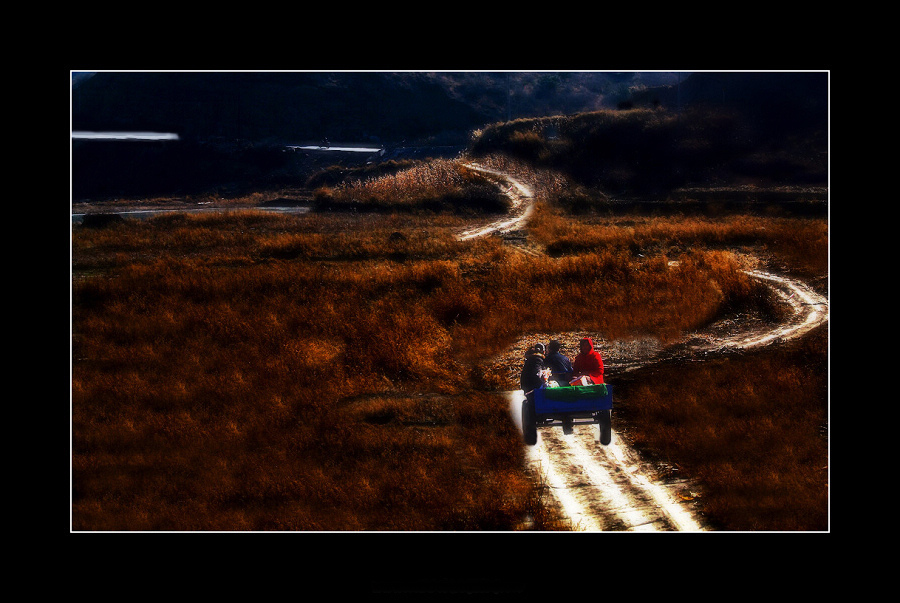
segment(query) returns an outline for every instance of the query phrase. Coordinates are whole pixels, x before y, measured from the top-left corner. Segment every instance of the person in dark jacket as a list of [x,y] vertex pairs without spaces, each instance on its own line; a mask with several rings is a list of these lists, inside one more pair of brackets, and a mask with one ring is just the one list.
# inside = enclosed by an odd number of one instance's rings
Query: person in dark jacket
[[545,349],[543,344],[537,343],[529,348],[525,354],[525,361],[520,376],[520,386],[527,396],[535,389],[541,386],[545,382],[542,373],[544,369],[544,359]]
[[604,383],[604,366],[600,353],[594,349],[592,338],[586,337],[580,341],[579,346],[580,351],[573,361],[573,378],[577,378],[583,376],[588,376],[593,384],[600,384]]
[[561,353],[561,345],[559,341],[555,340],[551,340],[548,344],[547,349],[547,354],[543,365],[551,371],[549,379],[556,382],[561,386],[567,386],[572,378],[572,365],[568,357]]

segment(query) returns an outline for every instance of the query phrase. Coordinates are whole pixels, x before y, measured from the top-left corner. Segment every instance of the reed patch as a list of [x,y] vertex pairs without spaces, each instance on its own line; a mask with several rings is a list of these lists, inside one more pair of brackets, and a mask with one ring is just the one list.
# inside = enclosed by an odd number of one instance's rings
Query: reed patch
[[[524,467],[522,442],[512,422],[503,390],[518,388],[503,377],[482,372],[490,359],[528,332],[587,330],[611,339],[645,335],[671,339],[709,323],[727,311],[768,305],[743,270],[744,257],[725,248],[759,241],[780,257],[809,256],[809,267],[817,266],[827,232],[819,222],[795,231],[775,220],[716,222],[572,219],[550,208],[538,209],[530,229],[541,244],[558,250],[554,257],[532,257],[514,252],[495,238],[462,242],[454,237],[467,220],[456,212],[340,212],[285,216],[252,211],[125,221],[108,229],[73,229],[72,416],[73,529],[80,530],[514,530],[529,516],[535,528],[556,529]],[[689,424],[672,411],[654,410],[652,386],[623,399],[633,425],[663,424],[679,430],[679,443],[727,422],[720,416],[701,411]],[[737,489],[727,464],[739,464],[738,430],[715,437],[720,449],[709,466],[689,465],[725,491]],[[697,391],[699,409],[721,396],[760,399],[759,392],[727,392],[731,371],[718,368]],[[800,472],[783,465],[781,487],[788,488]],[[775,382],[786,391],[803,390],[805,377],[795,384]],[[657,448],[664,438],[647,433],[642,441]],[[751,525],[791,525],[770,516]],[[798,419],[770,414],[768,420],[790,425]],[[744,370],[780,372],[778,365],[759,365]],[[726,408],[737,417],[749,409],[736,403]],[[792,237],[767,238],[772,231],[794,233]],[[668,446],[664,453],[678,458],[680,451]]]

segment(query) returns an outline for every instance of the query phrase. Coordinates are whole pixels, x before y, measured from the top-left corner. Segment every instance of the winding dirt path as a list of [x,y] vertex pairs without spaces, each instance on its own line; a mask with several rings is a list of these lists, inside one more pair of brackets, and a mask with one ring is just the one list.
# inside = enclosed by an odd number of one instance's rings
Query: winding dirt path
[[495,180],[511,201],[512,207],[508,216],[496,221],[464,231],[458,235],[461,240],[467,240],[496,233],[505,233],[524,228],[533,207],[533,193],[530,187],[509,175],[468,162],[466,166]]
[[[613,419],[613,441],[607,446],[599,445],[599,429],[594,425],[576,425],[571,434],[565,436],[559,426],[540,427],[537,445],[526,447],[529,467],[537,478],[551,493],[557,511],[571,522],[573,529],[581,531],[705,531],[705,526],[693,509],[694,493],[687,480],[661,479],[627,443],[616,438]],[[765,346],[799,337],[827,321],[829,314],[828,300],[802,282],[760,270],[747,270],[748,275],[766,282],[790,308],[791,313],[780,325],[762,327],[730,328],[727,335],[717,335],[717,329],[691,335],[682,342],[663,347],[651,341],[616,343],[627,351],[605,355],[606,370],[613,383],[616,375],[665,359],[679,356],[702,357]],[[474,164],[468,166],[496,178],[513,202],[512,215],[459,234],[462,240],[523,229],[531,210],[533,194],[529,187],[509,176]],[[507,392],[512,417],[521,431],[521,391]],[[515,345],[523,347],[536,338],[534,334]],[[569,334],[574,342],[578,334]]]

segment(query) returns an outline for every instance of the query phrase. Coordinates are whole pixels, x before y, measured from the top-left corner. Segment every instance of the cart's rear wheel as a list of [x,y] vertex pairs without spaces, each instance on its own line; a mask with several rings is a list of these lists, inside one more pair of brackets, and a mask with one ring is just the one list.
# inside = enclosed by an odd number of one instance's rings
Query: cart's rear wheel
[[535,445],[537,441],[536,416],[534,401],[527,398],[522,402],[522,421],[524,440],[527,445]]
[[599,425],[600,435],[600,443],[603,445],[608,445],[611,441],[611,413],[609,409],[599,411],[597,417],[597,421]]

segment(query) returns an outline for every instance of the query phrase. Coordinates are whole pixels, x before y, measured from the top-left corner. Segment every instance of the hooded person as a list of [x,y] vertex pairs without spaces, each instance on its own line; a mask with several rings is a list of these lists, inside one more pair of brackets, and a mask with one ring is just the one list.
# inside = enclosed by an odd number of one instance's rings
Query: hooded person
[[573,367],[568,357],[561,353],[561,343],[556,340],[552,340],[548,343],[545,361],[545,367],[551,370],[550,379],[561,385],[567,385],[572,378]]
[[544,380],[542,373],[544,369],[544,357],[545,349],[543,344],[537,343],[529,348],[525,354],[525,361],[520,376],[520,384],[521,388],[526,395],[543,384]]
[[586,337],[579,342],[579,352],[574,359],[573,364],[573,371],[572,375],[573,379],[584,377],[588,377],[593,384],[600,384],[604,383],[604,367],[602,358],[599,352],[594,349],[592,338]]

